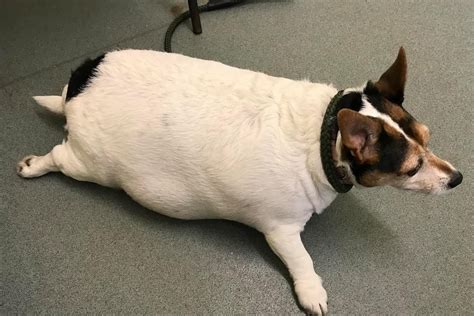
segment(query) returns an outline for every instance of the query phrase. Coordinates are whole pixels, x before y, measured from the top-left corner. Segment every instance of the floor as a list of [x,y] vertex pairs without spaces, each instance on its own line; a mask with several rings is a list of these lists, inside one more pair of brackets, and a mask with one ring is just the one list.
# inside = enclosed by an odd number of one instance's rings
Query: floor
[[[62,120],[39,109],[30,98],[34,95],[59,94],[70,73],[84,58],[98,55],[101,51],[129,47],[161,50],[167,25],[172,21],[171,7],[174,0],[102,0],[0,1],[0,138],[1,282],[0,314],[124,313],[130,314],[302,314],[294,298],[285,268],[272,253],[259,233],[240,224],[221,221],[179,221],[156,214],[138,205],[123,193],[88,183],[80,183],[59,174],[52,174],[33,180],[23,180],[16,176],[14,168],[17,161],[27,154],[47,152],[62,139]],[[394,59],[400,44],[406,48],[410,66],[405,108],[431,128],[433,150],[464,172],[464,183],[448,196],[428,196],[402,192],[391,188],[357,189],[339,197],[320,217],[315,216],[307,225],[303,238],[328,291],[332,315],[473,315],[473,194],[474,190],[473,131],[474,1],[445,1],[358,0],[350,1],[292,0],[249,1],[245,5],[225,11],[202,14],[203,35],[193,36],[189,24],[181,26],[173,39],[174,51],[188,55],[211,59],[277,76],[333,83],[338,87],[358,86],[368,79],[376,79]]]

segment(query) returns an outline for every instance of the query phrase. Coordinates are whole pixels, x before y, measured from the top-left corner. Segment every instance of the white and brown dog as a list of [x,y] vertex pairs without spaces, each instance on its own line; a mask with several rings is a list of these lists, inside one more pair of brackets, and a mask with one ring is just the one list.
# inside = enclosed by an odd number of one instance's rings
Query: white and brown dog
[[442,193],[462,183],[462,175],[450,164],[435,156],[428,148],[429,132],[427,127],[414,119],[402,106],[407,67],[405,52],[402,47],[394,64],[375,82],[369,81],[361,87],[337,91],[333,86],[273,77],[262,73],[234,68],[217,62],[196,59],[180,55],[141,50],[114,51],[85,62],[72,75],[61,96],[39,96],[34,99],[44,107],[66,116],[68,137],[44,156],[28,156],[18,163],[17,173],[24,178],[38,177],[52,171],[58,171],[77,180],[94,182],[105,186],[122,189],[143,206],[165,215],[182,219],[218,218],[237,221],[253,227],[263,233],[270,246],[289,269],[300,304],[308,312],[320,315],[327,312],[327,295],[300,238],[300,234],[313,213],[321,213],[334,199],[338,192],[347,192],[354,183],[368,187],[386,185],[428,193]]

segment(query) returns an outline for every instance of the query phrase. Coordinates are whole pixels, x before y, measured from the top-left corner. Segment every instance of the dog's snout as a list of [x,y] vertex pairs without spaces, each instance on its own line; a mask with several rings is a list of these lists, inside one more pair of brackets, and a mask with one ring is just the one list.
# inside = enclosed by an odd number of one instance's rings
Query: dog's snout
[[453,188],[457,186],[462,183],[463,178],[462,174],[458,171],[456,171],[452,176],[448,184],[449,189],[450,188]]

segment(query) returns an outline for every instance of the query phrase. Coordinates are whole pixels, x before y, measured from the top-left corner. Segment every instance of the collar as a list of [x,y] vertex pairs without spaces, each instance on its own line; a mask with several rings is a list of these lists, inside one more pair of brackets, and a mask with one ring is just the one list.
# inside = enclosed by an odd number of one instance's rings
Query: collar
[[332,187],[339,193],[347,193],[353,186],[348,179],[347,172],[344,167],[339,167],[336,165],[335,154],[335,148],[337,136],[339,130],[337,122],[337,113],[343,108],[339,102],[343,95],[344,90],[340,90],[331,100],[326,110],[321,128],[320,147],[320,153],[323,169],[328,180]]

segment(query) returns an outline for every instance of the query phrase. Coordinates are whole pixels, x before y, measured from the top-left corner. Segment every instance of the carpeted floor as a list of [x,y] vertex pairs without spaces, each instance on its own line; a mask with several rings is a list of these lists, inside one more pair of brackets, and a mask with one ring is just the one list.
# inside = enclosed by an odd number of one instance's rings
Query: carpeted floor
[[[30,98],[34,95],[59,94],[70,73],[85,57],[94,56],[105,50],[133,47],[161,50],[164,33],[172,18],[170,8],[174,0],[0,1],[0,139],[1,283],[0,314],[62,314],[94,313],[157,314],[299,314],[285,268],[271,252],[260,234],[239,224],[221,221],[178,221],[156,214],[136,204],[123,193],[88,183],[80,183],[59,174],[52,174],[33,180],[21,180],[15,173],[15,163],[26,154],[44,154],[62,139],[62,120],[39,109]],[[358,189],[339,197],[322,216],[313,218],[305,228],[304,241],[315,262],[316,270],[324,279],[333,315],[472,315],[473,305],[473,155],[474,1],[459,1],[317,1],[313,0],[277,1],[261,0],[228,10],[202,14],[203,34],[195,37],[187,24],[177,30],[173,42],[175,51],[188,55],[221,61],[236,66],[296,79],[305,78],[319,82],[333,82],[338,88],[358,86],[368,79],[376,79],[394,59],[400,44],[406,48],[409,64],[409,77],[406,95],[406,109],[432,129],[432,150],[456,165],[464,174],[464,184],[447,196],[427,196],[398,191],[390,188]]]

